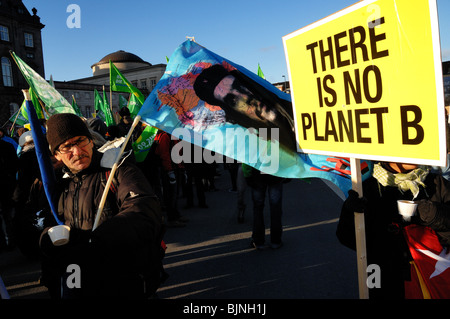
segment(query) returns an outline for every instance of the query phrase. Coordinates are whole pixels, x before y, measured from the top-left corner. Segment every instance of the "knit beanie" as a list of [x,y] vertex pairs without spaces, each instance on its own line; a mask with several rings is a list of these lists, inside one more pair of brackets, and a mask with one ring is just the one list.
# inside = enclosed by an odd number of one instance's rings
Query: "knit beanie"
[[54,154],[55,151],[61,144],[70,139],[77,136],[85,136],[92,139],[90,131],[85,123],[78,115],[70,113],[62,113],[53,115],[46,121],[47,129],[47,139],[51,153]]

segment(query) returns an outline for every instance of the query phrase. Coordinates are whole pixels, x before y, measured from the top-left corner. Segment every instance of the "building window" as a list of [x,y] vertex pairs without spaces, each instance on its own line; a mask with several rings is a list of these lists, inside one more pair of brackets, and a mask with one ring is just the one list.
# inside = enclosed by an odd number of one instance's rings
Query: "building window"
[[156,78],[150,78],[150,82],[151,90],[153,90],[153,89],[156,85],[157,81],[156,83]]
[[10,106],[10,114],[14,114],[18,111],[20,107],[17,103],[11,102],[9,106]]
[[12,87],[13,86],[13,82],[12,73],[11,63],[9,59],[5,57],[2,57],[1,60],[2,71],[3,81],[3,85],[8,87]]
[[2,25],[0,25],[0,40],[5,41],[9,41],[9,32],[7,27]]
[[147,89],[147,82],[144,78],[144,80],[141,80],[140,83],[141,89]]
[[91,107],[89,106],[85,106],[85,117],[89,118],[90,117],[92,116],[91,111]]
[[26,53],[27,58],[32,59],[34,59],[35,55],[34,57],[34,53]]
[[33,34],[28,33],[24,33],[25,41],[25,46],[28,47],[34,47],[33,36]]

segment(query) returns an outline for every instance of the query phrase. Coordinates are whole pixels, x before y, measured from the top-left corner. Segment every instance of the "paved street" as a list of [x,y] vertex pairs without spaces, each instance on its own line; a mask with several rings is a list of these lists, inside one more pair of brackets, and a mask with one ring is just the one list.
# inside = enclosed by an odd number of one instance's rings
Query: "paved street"
[[[231,185],[228,171],[219,168],[220,175],[216,179],[217,192],[206,192],[208,209],[194,208],[180,210],[189,220],[186,228],[168,228],[165,238],[168,247],[164,264],[170,277],[160,289],[157,295],[162,299],[358,299],[356,257],[354,252],[340,245],[335,235],[336,227],[342,201],[324,182],[318,179],[313,179],[309,182],[294,180],[284,185],[283,212],[283,245],[280,249],[259,251],[250,248],[250,242],[252,221],[251,212],[251,198],[248,190],[246,196],[248,205],[243,225],[237,222],[236,207],[237,193],[227,192]],[[49,298],[45,288],[39,285],[40,267],[38,262],[27,260],[17,250],[0,254],[0,273],[12,299],[26,299]],[[181,197],[179,204],[182,208],[186,201]],[[267,202],[266,207],[268,217],[269,211]]]

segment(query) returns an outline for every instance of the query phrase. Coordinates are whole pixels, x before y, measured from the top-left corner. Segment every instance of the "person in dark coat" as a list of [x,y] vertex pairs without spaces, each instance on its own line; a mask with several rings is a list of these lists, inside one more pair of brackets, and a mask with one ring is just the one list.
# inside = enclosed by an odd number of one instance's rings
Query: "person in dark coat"
[[179,139],[174,139],[169,133],[159,130],[154,140],[152,147],[155,147],[154,151],[155,159],[152,164],[158,168],[161,180],[162,192],[162,200],[164,204],[167,215],[167,227],[185,227],[187,219],[183,216],[181,214],[178,208],[178,198],[180,190],[184,181],[185,170],[183,162],[175,163],[172,158],[172,152],[174,145],[178,143]]
[[[354,222],[354,212],[364,213],[367,257],[367,265],[374,264],[380,266],[381,276],[381,288],[369,288],[369,299],[405,299],[405,281],[411,281],[410,265],[411,257],[408,246],[401,229],[411,223],[429,227],[435,231],[443,247],[450,247],[450,184],[439,174],[432,174],[429,167],[410,164],[381,162],[374,165],[374,172],[372,176],[363,182],[363,197],[359,197],[354,190],[349,191],[349,196],[345,201],[342,208],[336,234],[342,244],[352,249],[356,250]],[[398,212],[397,200],[413,200],[418,204],[417,214],[409,220],[404,219]]]
[[264,209],[266,194],[267,193],[270,209],[270,248],[277,249],[282,247],[282,199],[284,178],[268,174],[264,174],[260,171],[248,165],[243,164],[242,167],[247,184],[251,189],[253,208],[253,221],[251,246],[259,250],[263,250],[269,247],[265,243],[265,226]]
[[[117,125],[119,132],[120,136],[126,136],[128,133],[133,123],[129,109],[126,107],[124,107],[119,110],[119,114],[121,117],[120,121]],[[142,127],[138,124],[135,129],[134,129],[130,138],[131,143],[136,141],[142,133]]]
[[10,143],[0,139],[0,251],[4,248],[10,249],[14,247],[14,241],[13,220],[12,222],[14,211],[12,197],[16,184],[17,162],[17,157],[15,147]]
[[21,150],[18,156],[18,169],[17,184],[14,196],[14,200],[18,206],[22,206],[27,201],[30,189],[32,185],[36,178],[40,178],[40,172],[34,142],[32,136],[31,131],[28,131],[20,136],[19,143]]
[[18,165],[17,184],[14,192],[13,199],[15,206],[15,212],[14,221],[15,231],[17,235],[17,246],[26,257],[33,258],[37,258],[39,254],[38,242],[41,230],[34,229],[32,222],[34,218],[33,214],[37,213],[40,207],[33,205],[29,203],[31,189],[36,180],[40,179],[40,171],[34,143],[31,131],[27,131],[19,137],[19,145],[21,150],[18,156]]
[[[63,162],[65,175],[60,184],[60,194],[57,214],[64,224],[70,227],[70,239],[68,244],[61,246],[53,246],[46,229],[41,236],[41,248],[48,261],[53,263],[62,279],[63,298],[102,298],[106,297],[123,298],[145,298],[154,293],[159,285],[161,266],[160,250],[163,233],[161,211],[159,202],[142,172],[132,163],[124,161],[117,169],[104,206],[98,227],[93,230],[96,215],[111,169],[103,165],[102,160],[103,154],[94,149],[90,132],[84,122],[76,115],[63,113],[51,116],[47,123],[47,139],[52,153],[56,159]],[[67,270],[69,265],[77,265],[81,272],[81,287],[69,286],[67,280],[70,275]]]
[[194,207],[194,186],[195,184],[196,195],[199,208],[208,208],[206,203],[206,199],[203,181],[203,177],[205,176],[205,172],[206,164],[202,156],[199,162],[196,162],[196,154],[198,153],[203,154],[203,148],[193,143],[190,143],[182,140],[179,142],[184,144],[183,149],[190,148],[190,152],[191,158],[187,161],[183,162],[184,166],[186,170],[186,204],[185,208],[190,208]]

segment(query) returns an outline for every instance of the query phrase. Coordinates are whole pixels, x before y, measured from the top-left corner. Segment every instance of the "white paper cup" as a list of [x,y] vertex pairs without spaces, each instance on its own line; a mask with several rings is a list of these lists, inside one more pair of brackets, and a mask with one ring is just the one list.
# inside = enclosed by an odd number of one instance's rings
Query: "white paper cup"
[[411,217],[415,215],[417,208],[417,203],[413,201],[405,200],[399,200],[397,201],[398,211],[400,215],[402,215],[404,220],[406,221],[410,221]]
[[55,246],[60,246],[68,243],[69,241],[70,227],[65,225],[58,225],[49,229],[48,232],[50,238]]

